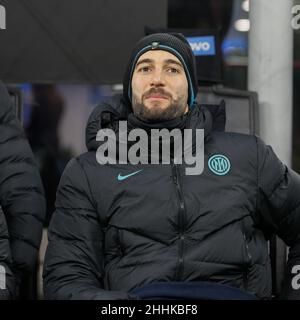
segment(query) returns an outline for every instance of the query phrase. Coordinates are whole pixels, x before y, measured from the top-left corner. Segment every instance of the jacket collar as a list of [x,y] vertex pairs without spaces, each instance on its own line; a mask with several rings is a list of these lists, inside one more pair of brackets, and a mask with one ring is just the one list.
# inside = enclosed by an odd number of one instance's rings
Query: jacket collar
[[97,132],[101,129],[108,128],[118,132],[118,121],[128,121],[129,128],[138,127],[145,129],[157,128],[158,129],[166,128],[171,129],[175,128],[186,129],[204,129],[205,138],[209,135],[211,131],[224,131],[226,119],[224,100],[218,105],[196,105],[184,116],[174,120],[153,124],[149,124],[137,119],[126,105],[121,95],[116,95],[110,100],[97,106],[92,113],[89,118],[86,129],[86,146],[89,151],[96,150],[102,142],[96,141]]

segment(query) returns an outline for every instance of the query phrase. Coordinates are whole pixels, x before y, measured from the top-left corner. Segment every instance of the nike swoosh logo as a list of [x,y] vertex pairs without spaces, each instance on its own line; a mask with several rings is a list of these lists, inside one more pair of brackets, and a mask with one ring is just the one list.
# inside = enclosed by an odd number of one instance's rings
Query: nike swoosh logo
[[134,175],[135,175],[140,172],[144,170],[142,169],[137,171],[136,171],[130,174],[124,176],[120,174],[118,176],[118,181],[122,181]]

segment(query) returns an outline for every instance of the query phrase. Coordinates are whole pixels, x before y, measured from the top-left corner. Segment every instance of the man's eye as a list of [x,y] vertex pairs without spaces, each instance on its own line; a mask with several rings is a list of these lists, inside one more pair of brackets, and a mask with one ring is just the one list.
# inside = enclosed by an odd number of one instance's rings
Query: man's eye
[[167,72],[177,74],[175,73],[179,73],[179,70],[175,68],[169,68],[168,67]]
[[151,71],[150,67],[141,67],[138,71],[143,73],[147,73]]

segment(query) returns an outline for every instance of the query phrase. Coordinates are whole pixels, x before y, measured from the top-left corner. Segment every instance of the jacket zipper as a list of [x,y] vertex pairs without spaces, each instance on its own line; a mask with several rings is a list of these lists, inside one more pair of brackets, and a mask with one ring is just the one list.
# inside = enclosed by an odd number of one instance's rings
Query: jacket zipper
[[123,257],[125,255],[124,251],[122,235],[123,234],[120,229],[117,230],[118,238],[118,243],[120,256]]
[[184,235],[184,231],[186,215],[186,209],[185,205],[184,200],[181,183],[180,179],[179,166],[177,165],[172,161],[171,163],[172,165],[172,173],[173,181],[176,187],[179,205],[179,215],[178,219],[179,223],[179,255],[178,264],[175,275],[175,281],[181,280],[182,275],[183,273],[184,261],[183,256],[184,258],[184,242],[185,238]]

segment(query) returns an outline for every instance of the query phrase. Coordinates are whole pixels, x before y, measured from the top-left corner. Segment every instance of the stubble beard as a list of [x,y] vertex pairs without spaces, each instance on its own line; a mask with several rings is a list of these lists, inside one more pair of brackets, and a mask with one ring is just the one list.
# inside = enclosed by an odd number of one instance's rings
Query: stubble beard
[[133,93],[132,102],[132,107],[134,115],[141,120],[147,122],[153,123],[157,122],[161,122],[175,119],[184,115],[186,111],[187,101],[186,97],[180,95],[177,100],[171,99],[171,103],[166,107],[160,107],[160,102],[153,102],[151,107],[144,104],[145,99],[143,94],[142,99],[140,99],[135,95]]

